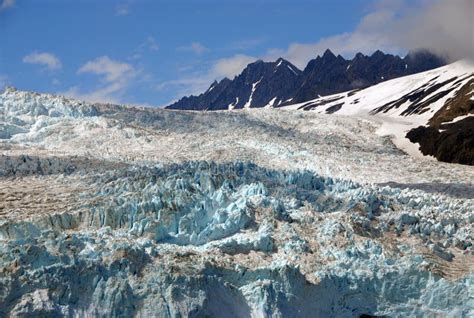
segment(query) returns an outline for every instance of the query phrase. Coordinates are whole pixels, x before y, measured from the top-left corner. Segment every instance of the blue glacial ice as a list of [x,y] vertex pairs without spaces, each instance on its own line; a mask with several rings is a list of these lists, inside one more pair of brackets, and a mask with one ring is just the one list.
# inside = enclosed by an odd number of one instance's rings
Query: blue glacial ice
[[[357,317],[364,315],[398,317],[473,317],[474,311],[472,226],[474,219],[470,168],[412,159],[394,147],[387,138],[376,137],[372,124],[352,118],[319,117],[310,113],[275,111],[208,113],[178,112],[86,103],[55,96],[7,89],[0,97],[0,294],[0,317]],[[425,180],[430,186],[438,180],[448,188],[445,194],[409,186],[414,180]]]
[[[7,220],[0,223],[0,264],[3,272],[0,278],[0,312],[2,316],[107,316],[167,317],[190,316],[268,317],[357,317],[363,314],[397,316],[440,316],[467,317],[472,314],[472,273],[458,273],[449,266],[460,267],[455,261],[471,250],[469,207],[458,202],[420,192],[358,184],[351,181],[320,177],[310,172],[290,172],[265,169],[250,163],[217,164],[210,162],[190,162],[182,165],[162,165],[111,170],[88,177],[89,189],[83,193],[84,205],[80,212],[51,214],[24,220]],[[453,250],[458,250],[452,260],[438,256]],[[439,217],[446,208],[451,212],[448,218]]]

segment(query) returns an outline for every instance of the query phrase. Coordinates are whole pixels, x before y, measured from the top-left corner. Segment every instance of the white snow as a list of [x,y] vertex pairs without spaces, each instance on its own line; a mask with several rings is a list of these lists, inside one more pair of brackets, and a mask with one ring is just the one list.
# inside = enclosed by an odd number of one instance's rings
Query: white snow
[[[28,152],[30,148],[32,156],[46,150],[50,153],[72,156],[98,156],[103,159],[137,162],[147,161],[174,162],[184,160],[218,159],[223,161],[236,159],[252,161],[264,166],[281,169],[308,169],[321,174],[350,179],[360,182],[416,182],[421,174],[425,180],[445,180],[442,182],[470,182],[474,177],[472,167],[432,162],[428,165],[425,160],[407,157],[390,148],[385,139],[373,133],[389,118],[398,125],[405,122],[407,127],[416,123],[417,118],[373,116],[342,107],[346,116],[320,114],[316,111],[293,111],[285,108],[259,110],[252,108],[250,112],[184,112],[142,108],[135,109],[146,118],[154,114],[159,115],[155,133],[132,123],[128,124],[103,116],[95,116],[96,112],[91,104],[49,95],[7,91],[0,95],[0,109],[5,115],[0,121],[0,130],[6,132],[8,142],[19,145],[3,153]],[[400,162],[414,166],[409,170],[417,170],[416,175],[404,169],[398,169]],[[124,109],[123,114],[131,116],[130,121],[137,117]],[[400,128],[390,133],[404,132],[406,128]],[[285,135],[287,131],[294,131],[296,135]],[[275,133],[275,129],[281,130],[281,136]],[[112,112],[123,112],[119,109]]]
[[376,131],[377,134],[381,136],[390,136],[393,143],[400,149],[404,151],[412,156],[421,160],[429,159],[436,160],[433,156],[425,156],[419,149],[419,144],[410,142],[406,137],[407,132],[413,128],[413,125],[404,121],[394,119],[390,118],[385,118],[382,120],[380,120],[380,127]]
[[273,107],[277,98],[278,97],[274,97],[274,98],[270,100],[268,104],[263,107],[265,108],[269,108]]
[[252,84],[252,88],[251,93],[249,97],[249,99],[244,106],[245,110],[246,109],[250,108],[252,101],[253,95],[255,91],[257,86],[263,78],[263,76],[261,79],[256,82]]
[[[474,100],[474,90],[472,90],[472,91],[466,94],[466,96],[467,96],[471,95],[470,100]],[[469,85],[472,86],[473,86],[473,84]]]
[[286,66],[296,75],[298,73],[289,65]]
[[[332,115],[338,115],[355,116],[363,118],[369,118],[376,117],[381,119],[384,123],[384,127],[381,131],[389,132],[395,137],[394,141],[404,149],[414,156],[419,156],[419,151],[413,148],[410,143],[404,136],[407,130],[422,125],[426,125],[428,120],[432,117],[435,112],[443,106],[448,99],[453,97],[456,93],[458,89],[455,89],[445,96],[437,100],[430,105],[424,113],[405,116],[400,115],[412,104],[409,100],[398,108],[393,108],[387,112],[378,113],[374,115],[370,115],[371,111],[386,104],[397,100],[411,92],[425,85],[425,88],[455,78],[455,80],[435,91],[423,99],[424,101],[440,92],[454,87],[458,88],[465,84],[474,77],[474,65],[468,61],[459,61],[449,65],[436,69],[395,79],[389,80],[351,94],[347,93],[342,93],[316,98],[313,102],[319,102],[332,99],[336,99],[312,110],[319,113],[326,113],[327,109],[337,104],[343,103],[342,108]],[[289,110],[298,109],[307,102],[282,107]]]
[[277,65],[276,65],[274,70],[273,73],[276,73],[279,67],[283,62],[283,60],[280,60]]
[[448,122],[445,123],[448,124],[449,124],[457,122],[469,117],[474,117],[474,113],[470,113],[462,116],[459,116]]
[[233,110],[238,103],[239,101],[239,97],[236,97],[236,98],[235,102],[228,105],[228,109],[231,110]]

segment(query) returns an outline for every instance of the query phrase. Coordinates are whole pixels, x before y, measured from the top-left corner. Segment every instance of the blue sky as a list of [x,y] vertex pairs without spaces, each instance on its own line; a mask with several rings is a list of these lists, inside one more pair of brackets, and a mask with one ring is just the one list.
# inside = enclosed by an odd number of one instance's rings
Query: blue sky
[[408,47],[392,41],[386,26],[400,21],[405,12],[421,8],[429,1],[367,1],[352,0],[292,1],[248,1],[244,0],[224,1],[197,0],[153,1],[94,1],[48,0],[42,1],[0,0],[0,86],[11,85],[21,89],[64,94],[93,101],[104,101],[161,106],[186,94],[204,91],[214,79],[235,76],[248,63],[256,59],[273,60],[280,56],[288,59],[301,68],[311,59],[329,47],[336,53],[349,57],[359,51],[370,53],[379,48],[394,53],[405,53]]

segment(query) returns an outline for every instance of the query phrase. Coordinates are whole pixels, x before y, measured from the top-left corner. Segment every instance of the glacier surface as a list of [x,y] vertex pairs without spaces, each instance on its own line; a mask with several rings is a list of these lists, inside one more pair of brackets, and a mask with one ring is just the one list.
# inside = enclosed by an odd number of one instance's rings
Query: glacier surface
[[17,91],[8,88],[0,97],[0,273],[0,316],[133,317],[358,317],[362,315],[394,316],[467,317],[474,315],[472,229],[474,192],[472,167],[442,163],[408,156],[393,145],[388,137],[376,135],[377,123],[366,119],[328,116],[300,111],[254,110],[235,112],[196,113],[84,103],[56,96]]

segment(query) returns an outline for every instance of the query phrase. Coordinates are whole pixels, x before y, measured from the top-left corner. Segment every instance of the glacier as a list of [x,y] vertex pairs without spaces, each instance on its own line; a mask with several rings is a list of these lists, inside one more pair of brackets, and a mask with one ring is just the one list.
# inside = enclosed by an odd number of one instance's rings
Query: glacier
[[468,317],[474,314],[473,288],[474,266],[472,239],[474,191],[472,167],[445,163],[410,156],[396,148],[388,137],[377,134],[378,123],[369,119],[270,109],[208,113],[187,112],[87,103],[56,96],[8,89],[0,95],[0,310],[0,316],[13,317],[47,316],[86,317],[329,317],[389,316]]

